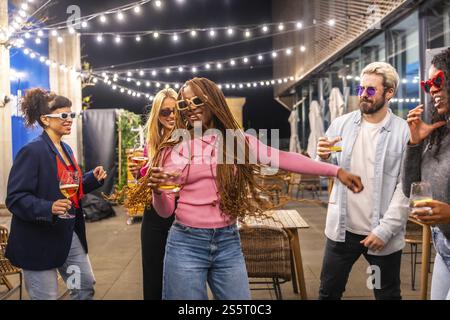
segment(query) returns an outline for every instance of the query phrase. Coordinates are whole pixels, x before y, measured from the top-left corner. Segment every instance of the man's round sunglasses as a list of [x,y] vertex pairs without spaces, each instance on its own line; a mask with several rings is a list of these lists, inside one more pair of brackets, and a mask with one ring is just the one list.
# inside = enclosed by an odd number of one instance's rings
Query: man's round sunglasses
[[176,103],[177,108],[179,111],[183,111],[189,108],[189,106],[195,107],[196,108],[204,105],[205,103],[198,97],[196,96],[190,99],[186,98],[181,100],[178,100]]
[[427,93],[430,93],[432,87],[434,86],[438,88],[439,89],[441,89],[444,83],[444,75],[443,71],[439,71],[434,77],[426,81],[421,81],[421,86],[423,90]]
[[62,120],[67,120],[68,118],[75,119],[77,115],[77,113],[75,112],[68,113],[62,112],[64,113],[59,113],[43,115],[46,117],[51,118],[58,118]]
[[371,97],[372,97],[376,94],[377,88],[370,86],[366,87],[358,85],[356,88],[356,92],[357,96],[362,96],[366,90],[368,96]]

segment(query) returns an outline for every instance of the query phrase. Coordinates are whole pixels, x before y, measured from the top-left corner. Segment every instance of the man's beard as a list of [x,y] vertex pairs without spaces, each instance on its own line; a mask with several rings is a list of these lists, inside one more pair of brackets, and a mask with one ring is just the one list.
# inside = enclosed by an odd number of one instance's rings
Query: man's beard
[[363,114],[369,115],[374,114],[380,110],[385,106],[385,96],[383,93],[383,98],[382,100],[369,105],[367,107],[363,106],[365,107],[362,106],[363,103],[367,104],[371,103],[368,101],[364,101],[360,102],[360,109]]

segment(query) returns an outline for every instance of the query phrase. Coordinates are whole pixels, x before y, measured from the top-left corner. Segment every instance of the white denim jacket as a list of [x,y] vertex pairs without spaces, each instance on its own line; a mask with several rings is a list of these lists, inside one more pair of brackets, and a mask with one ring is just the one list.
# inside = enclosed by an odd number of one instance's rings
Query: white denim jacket
[[[406,121],[395,115],[389,110],[391,116],[387,123],[381,128],[376,148],[373,185],[372,232],[385,243],[385,247],[379,251],[369,250],[369,254],[382,256],[387,255],[402,249],[405,244],[404,237],[409,211],[409,201],[403,194],[400,175],[404,156],[409,137],[409,129]],[[361,128],[362,113],[358,110],[342,116],[333,121],[326,133],[327,137],[341,136],[343,151],[339,153],[334,153],[330,160],[350,172],[350,167],[353,147]],[[347,207],[347,192],[351,192],[336,178],[329,200],[325,232],[328,238],[337,242],[345,242]],[[358,171],[352,173],[358,175]]]

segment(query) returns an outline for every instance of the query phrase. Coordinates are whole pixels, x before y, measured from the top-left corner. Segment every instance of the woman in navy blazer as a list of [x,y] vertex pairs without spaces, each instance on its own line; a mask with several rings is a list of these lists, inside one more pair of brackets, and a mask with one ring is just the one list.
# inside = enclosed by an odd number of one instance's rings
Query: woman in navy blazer
[[[27,126],[33,126],[36,122],[44,129],[42,134],[20,150],[15,160],[9,176],[6,204],[12,216],[10,235],[5,254],[12,264],[23,269],[25,284],[31,299],[58,299],[57,269],[65,281],[70,291],[72,299],[93,299],[95,281],[89,260],[84,219],[79,201],[84,193],[88,193],[101,186],[107,174],[101,166],[83,175],[80,170],[70,147],[60,139],[65,135],[70,134],[72,124],[76,114],[71,112],[71,100],[37,88],[28,91],[20,104]],[[77,194],[68,201],[59,190],[59,178],[65,171],[77,172],[81,182]],[[74,220],[57,218],[67,211],[75,216]]]

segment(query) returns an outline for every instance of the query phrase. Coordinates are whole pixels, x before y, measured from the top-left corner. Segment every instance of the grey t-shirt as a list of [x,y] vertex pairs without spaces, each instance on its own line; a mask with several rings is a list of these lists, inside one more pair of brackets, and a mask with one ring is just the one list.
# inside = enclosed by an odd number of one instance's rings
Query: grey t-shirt
[[[439,153],[435,158],[434,154],[437,147],[435,146],[428,150],[428,142],[423,142],[422,144],[413,146],[408,145],[404,162],[402,177],[403,191],[406,196],[409,197],[411,184],[412,182],[421,181],[425,181],[430,182],[432,190],[433,199],[450,204],[450,134],[447,134],[442,141]],[[439,224],[438,227],[448,240],[450,238],[450,224]]]

